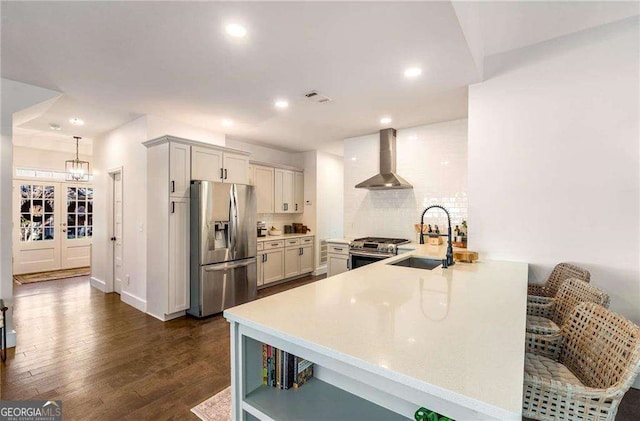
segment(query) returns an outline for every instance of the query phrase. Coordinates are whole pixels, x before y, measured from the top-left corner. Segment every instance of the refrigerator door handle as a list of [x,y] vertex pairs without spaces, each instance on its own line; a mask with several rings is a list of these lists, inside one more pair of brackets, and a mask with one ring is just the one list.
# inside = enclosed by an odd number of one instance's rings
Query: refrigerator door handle
[[226,263],[213,265],[202,268],[206,272],[210,272],[228,270],[234,269],[247,266],[256,263],[256,258],[252,258],[241,261],[241,263]]

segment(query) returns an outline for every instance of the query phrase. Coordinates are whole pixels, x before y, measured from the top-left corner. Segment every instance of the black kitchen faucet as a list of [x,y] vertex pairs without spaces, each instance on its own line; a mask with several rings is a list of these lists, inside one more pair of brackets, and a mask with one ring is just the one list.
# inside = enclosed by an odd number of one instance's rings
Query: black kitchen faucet
[[419,243],[424,245],[424,235],[423,231],[424,221],[424,216],[426,212],[433,208],[437,208],[442,210],[446,213],[448,221],[448,244],[446,254],[446,259],[443,260],[443,268],[446,268],[454,264],[452,244],[452,231],[450,215],[448,211],[443,206],[437,205],[431,205],[424,210],[421,216],[420,227],[420,239]]

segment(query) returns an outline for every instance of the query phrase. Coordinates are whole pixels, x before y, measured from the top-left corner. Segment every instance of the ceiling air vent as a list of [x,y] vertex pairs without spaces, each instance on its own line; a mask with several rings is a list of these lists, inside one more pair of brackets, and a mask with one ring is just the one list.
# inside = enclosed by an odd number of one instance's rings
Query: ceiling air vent
[[331,98],[328,97],[316,91],[311,91],[307,93],[306,92],[305,97],[310,100],[317,103],[324,103],[332,101]]

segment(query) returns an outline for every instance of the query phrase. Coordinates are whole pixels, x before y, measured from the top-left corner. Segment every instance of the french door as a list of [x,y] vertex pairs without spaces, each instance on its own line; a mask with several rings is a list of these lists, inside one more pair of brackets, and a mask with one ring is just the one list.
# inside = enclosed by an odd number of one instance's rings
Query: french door
[[85,185],[35,180],[14,180],[14,245],[13,274],[20,274],[89,266],[91,261],[91,242],[93,231],[93,187]]

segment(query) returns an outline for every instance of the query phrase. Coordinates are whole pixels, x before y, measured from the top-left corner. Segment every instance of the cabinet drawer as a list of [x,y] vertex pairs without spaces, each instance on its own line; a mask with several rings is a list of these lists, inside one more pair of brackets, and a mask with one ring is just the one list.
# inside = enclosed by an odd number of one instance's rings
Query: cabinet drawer
[[328,246],[328,253],[337,254],[348,255],[349,253],[349,245],[345,244],[331,244],[331,242]]
[[264,250],[264,243],[262,242],[257,242],[257,250],[260,251]]
[[279,248],[283,248],[284,246],[284,240],[278,240],[274,241],[267,241],[263,242],[264,251],[265,250],[267,250]]
[[312,236],[310,237],[304,237],[300,239],[300,244],[302,245],[313,244],[314,242],[314,237]]
[[300,243],[300,239],[298,238],[291,238],[293,239],[289,239],[285,240],[285,243],[286,247],[295,246],[299,245]]

